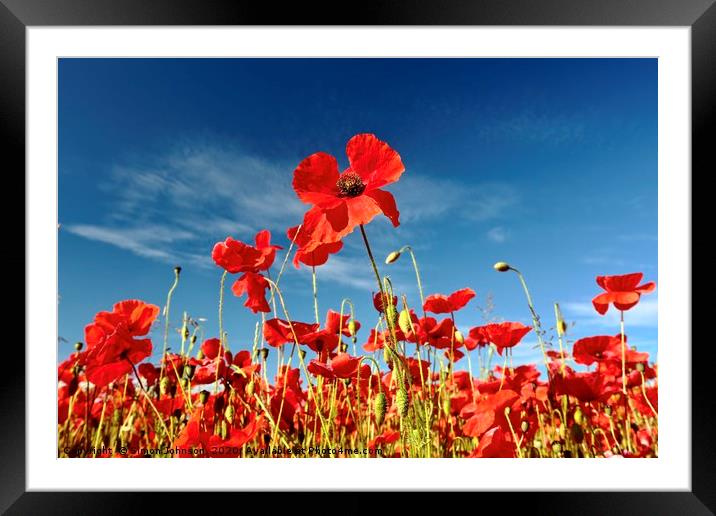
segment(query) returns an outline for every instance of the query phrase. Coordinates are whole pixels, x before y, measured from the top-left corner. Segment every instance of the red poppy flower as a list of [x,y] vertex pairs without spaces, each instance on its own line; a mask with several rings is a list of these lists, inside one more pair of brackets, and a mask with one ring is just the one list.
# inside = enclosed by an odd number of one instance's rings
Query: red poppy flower
[[385,337],[383,332],[378,332],[374,329],[371,329],[370,334],[367,340],[363,345],[364,351],[371,353],[380,349],[383,349],[385,344]]
[[621,354],[621,345],[620,336],[596,336],[579,339],[575,342],[573,348],[573,355],[575,362],[585,365],[590,365],[596,362],[620,358]]
[[123,323],[120,323],[113,333],[109,335],[92,348],[88,350],[84,358],[86,365],[85,373],[88,380],[100,388],[107,385],[116,379],[132,371],[132,366],[150,356],[152,351],[152,343],[150,339],[134,339],[126,329]]
[[606,400],[613,394],[619,391],[620,387],[613,376],[609,376],[596,372],[577,373],[567,368],[567,375],[553,375],[551,386],[557,394],[561,395],[565,394],[573,396],[583,402],[602,401]]
[[[384,298],[383,293],[379,292],[373,294],[373,304],[375,308],[378,312],[383,313],[384,311]],[[392,301],[393,306],[397,306],[398,302],[397,296],[393,296]]]
[[369,223],[379,213],[386,215],[397,228],[399,224],[399,214],[393,195],[381,188],[398,180],[405,169],[398,153],[387,144],[371,134],[360,134],[353,137],[347,144],[346,151],[350,166],[340,174],[335,157],[322,152],[316,153],[303,160],[294,171],[293,187],[300,200],[320,208],[331,228],[331,234],[320,235],[319,242],[324,243],[337,242],[354,230],[356,226]]
[[255,272],[266,270],[271,267],[275,258],[275,251],[283,248],[279,246],[271,245],[270,241],[271,235],[268,230],[263,230],[255,235],[255,247],[240,241],[235,240],[231,237],[227,237],[225,241],[217,243],[214,247],[212,253],[212,257],[215,263],[230,273]]
[[205,357],[211,360],[215,359],[218,356],[221,345],[220,339],[216,338],[212,338],[204,341],[202,344],[200,349]]
[[462,309],[476,294],[471,288],[466,288],[457,291],[447,296],[440,294],[434,294],[429,296],[425,299],[424,306],[425,311],[439,314],[444,313],[451,313]]
[[615,308],[622,311],[628,310],[638,303],[641,295],[652,292],[655,288],[655,282],[650,282],[640,285],[639,284],[643,277],[643,273],[631,273],[631,274],[611,276],[598,276],[596,279],[597,284],[607,292],[597,295],[592,301],[593,305],[598,313],[604,315],[608,310],[610,304],[614,304]]
[[[354,357],[346,353],[339,353],[331,359],[329,365],[312,359],[307,368],[312,374],[323,376],[330,379],[335,378],[356,378],[358,374],[358,367],[361,361],[361,357]],[[367,379],[371,374],[369,364],[361,364],[360,371],[360,375],[361,379]]]
[[268,281],[260,274],[252,272],[245,272],[232,286],[232,291],[236,297],[240,297],[247,293],[247,300],[244,305],[252,310],[253,313],[262,312],[267,313],[271,311],[265,296],[265,292],[269,287]]
[[474,327],[469,330],[468,338],[465,341],[465,345],[468,350],[472,350],[478,347],[483,347],[489,344],[490,340],[486,330],[484,326],[480,326],[478,327]]
[[290,324],[285,320],[274,318],[264,322],[263,327],[264,338],[272,347],[278,347],[288,343],[303,343],[303,340],[306,335],[319,331],[319,325],[293,321]]
[[515,458],[515,447],[510,438],[510,434],[497,427],[487,432],[480,440],[478,446],[470,456],[476,458]]
[[295,243],[298,248],[294,256],[293,263],[296,268],[299,268],[299,262],[309,266],[319,266],[325,264],[328,260],[329,256],[338,252],[342,249],[343,245],[342,241],[338,241],[326,243],[322,243],[322,238],[321,227],[327,229],[331,235],[332,231],[322,211],[319,208],[313,207],[305,214],[303,223],[300,227],[296,226],[288,229],[287,234],[288,238]]
[[496,347],[499,354],[501,355],[504,349],[513,347],[518,344],[521,340],[532,328],[524,325],[518,322],[505,322],[503,323],[497,323],[489,324],[484,327],[489,339]]
[[85,327],[85,337],[87,349],[80,357],[80,362],[86,366],[85,373],[88,380],[99,387],[105,386],[117,378],[132,371],[132,365],[140,362],[151,355],[152,344],[150,339],[136,339],[135,337],[146,335],[159,312],[159,307],[137,300],[127,300],[114,305],[112,312],[101,312],[96,314],[94,322]]

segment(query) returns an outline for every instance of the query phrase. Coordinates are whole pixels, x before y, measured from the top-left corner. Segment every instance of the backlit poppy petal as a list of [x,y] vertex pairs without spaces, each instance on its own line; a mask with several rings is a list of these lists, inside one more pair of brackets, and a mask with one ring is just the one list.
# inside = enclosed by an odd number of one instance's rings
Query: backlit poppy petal
[[399,154],[386,143],[380,140],[374,134],[360,134],[351,138],[347,144],[346,151],[352,171],[360,175],[366,185],[366,190],[370,190],[384,186],[398,180],[405,169]]

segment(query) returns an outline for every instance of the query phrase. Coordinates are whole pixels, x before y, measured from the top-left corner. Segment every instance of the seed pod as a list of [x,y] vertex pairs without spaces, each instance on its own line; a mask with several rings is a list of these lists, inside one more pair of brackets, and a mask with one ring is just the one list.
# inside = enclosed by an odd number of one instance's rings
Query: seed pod
[[411,324],[412,326],[411,315],[407,309],[403,309],[399,315],[398,321],[398,325],[402,332],[406,335],[411,332]]
[[400,251],[392,251],[386,258],[384,263],[389,264],[393,263],[398,260],[401,255]]
[[396,404],[401,418],[407,417],[409,408],[409,399],[408,394],[404,387],[400,387],[396,393]]
[[511,268],[510,265],[505,262],[496,262],[493,267],[496,271],[501,272],[505,272],[507,271]]
[[199,400],[202,405],[205,405],[209,397],[210,393],[206,390],[202,390],[199,394]]
[[376,421],[376,425],[379,426],[382,424],[385,418],[387,407],[387,402],[386,395],[382,391],[377,394],[374,404],[374,406]]
[[83,347],[83,343],[81,342],[76,342],[74,346],[74,349],[77,351],[81,351],[81,350]]

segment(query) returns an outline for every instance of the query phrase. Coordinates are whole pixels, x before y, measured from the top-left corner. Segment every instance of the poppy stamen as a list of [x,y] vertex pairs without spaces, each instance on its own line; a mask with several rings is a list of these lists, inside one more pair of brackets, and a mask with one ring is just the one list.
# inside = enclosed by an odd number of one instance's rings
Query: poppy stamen
[[356,172],[346,172],[340,176],[336,184],[340,192],[340,197],[356,197],[362,194],[366,187],[361,178]]

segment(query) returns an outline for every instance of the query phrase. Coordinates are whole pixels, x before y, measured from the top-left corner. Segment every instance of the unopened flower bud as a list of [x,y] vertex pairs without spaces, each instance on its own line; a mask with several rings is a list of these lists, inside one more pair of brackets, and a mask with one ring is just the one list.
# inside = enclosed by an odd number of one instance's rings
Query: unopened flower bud
[[355,320],[351,319],[348,323],[347,327],[349,332],[350,336],[354,337],[356,334],[357,330],[357,326]]
[[636,364],[636,370],[641,373],[643,373],[645,369],[644,364],[640,362]]
[[374,407],[376,419],[376,425],[379,426],[382,424],[385,418],[387,406],[387,402],[386,395],[382,391],[377,394],[374,404]]
[[408,394],[404,387],[400,387],[396,393],[396,404],[401,418],[407,417],[409,408],[409,399]]
[[220,426],[220,436],[222,440],[226,439],[228,435],[228,426],[226,422],[222,420]]
[[83,347],[83,343],[81,342],[76,342],[74,346],[74,349],[77,351],[81,351]]
[[196,356],[198,360],[202,360],[204,357],[204,355],[203,350],[199,349]]
[[199,400],[202,405],[205,405],[209,397],[210,393],[206,390],[202,390],[199,394]]
[[563,336],[566,332],[567,328],[567,324],[566,321],[560,319],[557,324],[557,328],[558,336]]
[[398,323],[398,314],[396,308],[393,304],[390,304],[386,307],[385,312],[386,320],[395,327]]
[[410,313],[407,309],[403,309],[399,315],[398,321],[398,325],[401,330],[405,335],[409,334],[412,328],[412,322]]
[[182,270],[183,269],[179,266],[175,266],[174,269],[175,274],[178,276],[179,276]]
[[507,271],[511,268],[509,264],[505,262],[498,262],[494,264],[493,268],[497,271],[501,272],[505,272]]
[[523,420],[521,423],[521,431],[524,433],[528,432],[528,431],[530,427],[529,423],[527,420]]
[[455,343],[456,342],[459,344],[463,344],[464,342],[464,337],[462,333],[458,330],[456,330],[454,334]]
[[393,263],[398,260],[401,255],[400,251],[392,251],[386,258],[384,263],[389,264]]
[[344,353],[347,351],[348,347],[346,343],[342,342],[341,341],[340,347],[340,351]]
[[248,384],[246,388],[246,393],[248,396],[252,396],[254,392],[255,386],[254,382],[252,379]]
[[558,454],[561,453],[562,449],[561,443],[559,442],[555,442],[552,444],[552,448],[553,452]]
[[583,420],[583,414],[580,408],[578,407],[575,411],[573,415],[574,420],[576,424],[581,425]]
[[234,413],[234,408],[232,405],[228,405],[224,413],[224,417],[225,417],[227,421],[231,423],[233,421]]
[[612,409],[610,405],[607,405],[604,410],[605,410],[605,414],[609,417],[610,417],[612,413]]
[[301,349],[299,349],[299,353],[300,357],[302,360],[305,359],[307,352],[305,350]]
[[510,415],[511,411],[511,407],[508,406],[504,408],[504,413],[506,416]]
[[261,356],[264,361],[266,360],[269,354],[269,349],[267,348],[262,348],[260,351]]

